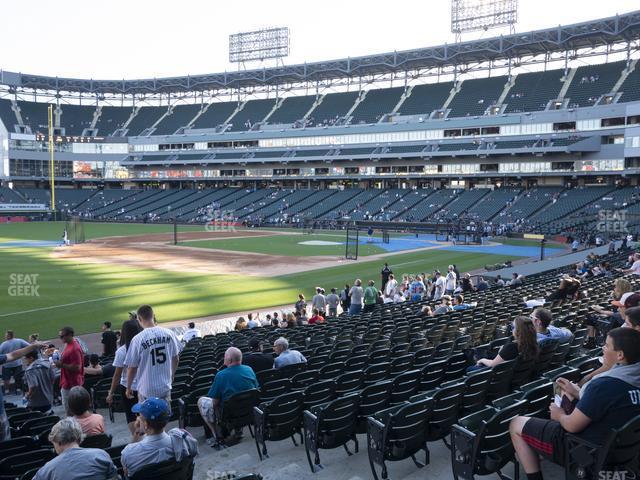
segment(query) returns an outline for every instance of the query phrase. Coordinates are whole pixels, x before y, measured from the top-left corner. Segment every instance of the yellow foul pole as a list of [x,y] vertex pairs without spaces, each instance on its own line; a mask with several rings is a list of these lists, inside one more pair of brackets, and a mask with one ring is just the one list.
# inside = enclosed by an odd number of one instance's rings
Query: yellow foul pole
[[49,163],[50,181],[51,207],[53,215],[54,221],[56,218],[55,189],[54,170],[54,156],[53,117],[53,105],[50,104],[48,108],[48,126],[49,142],[50,164]]

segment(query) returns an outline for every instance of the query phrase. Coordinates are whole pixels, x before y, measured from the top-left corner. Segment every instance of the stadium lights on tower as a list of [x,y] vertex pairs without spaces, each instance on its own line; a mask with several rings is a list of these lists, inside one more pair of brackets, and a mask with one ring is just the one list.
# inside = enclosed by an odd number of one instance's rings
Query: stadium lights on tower
[[276,28],[269,28],[250,32],[246,32],[229,35],[229,62],[244,65],[244,62],[251,61],[271,59],[282,62],[283,58],[288,56],[290,52],[290,36],[288,27],[280,27]]
[[459,41],[462,33],[481,30],[486,31],[492,28],[508,25],[513,32],[514,27],[517,22],[518,11],[518,0],[451,0],[451,32],[456,35],[456,41]]

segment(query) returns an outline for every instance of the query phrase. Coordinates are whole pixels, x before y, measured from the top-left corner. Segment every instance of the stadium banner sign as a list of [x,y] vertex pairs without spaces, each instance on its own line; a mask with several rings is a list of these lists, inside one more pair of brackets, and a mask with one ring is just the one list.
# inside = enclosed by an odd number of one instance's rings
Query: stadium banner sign
[[544,235],[542,234],[529,234],[525,233],[523,236],[524,239],[531,239],[538,240],[542,240],[544,239]]
[[0,203],[0,213],[7,212],[44,212],[48,211],[48,207],[44,204],[10,204]]

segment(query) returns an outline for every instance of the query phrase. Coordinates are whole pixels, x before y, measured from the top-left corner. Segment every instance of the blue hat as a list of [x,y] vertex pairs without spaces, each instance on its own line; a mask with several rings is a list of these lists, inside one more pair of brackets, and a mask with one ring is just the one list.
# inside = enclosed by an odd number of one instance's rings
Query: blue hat
[[171,415],[171,409],[169,405],[165,400],[156,397],[152,397],[147,399],[142,403],[135,404],[132,408],[132,413],[140,413],[146,420],[168,420]]

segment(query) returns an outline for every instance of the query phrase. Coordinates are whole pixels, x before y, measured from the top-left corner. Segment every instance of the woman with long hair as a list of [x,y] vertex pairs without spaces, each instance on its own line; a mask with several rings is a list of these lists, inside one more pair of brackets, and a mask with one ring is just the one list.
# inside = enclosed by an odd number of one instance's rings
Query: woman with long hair
[[127,350],[132,340],[142,329],[137,319],[131,319],[124,322],[121,328],[120,342],[113,361],[113,365],[115,369],[110,390],[106,399],[108,404],[111,405],[113,401],[113,396],[117,391],[120,395],[123,409],[126,415],[129,430],[133,436],[135,430],[136,414],[132,412],[132,408],[137,402],[137,383],[135,379],[133,383],[132,388],[134,394],[132,399],[128,399],[125,393],[127,384],[127,371],[124,361],[126,357]]
[[513,341],[503,345],[498,354],[494,359],[488,359],[484,358],[477,361],[477,366],[493,367],[506,361],[513,360],[519,357],[523,360],[528,360],[537,358],[538,354],[538,346],[535,327],[531,318],[523,316],[516,316],[514,323],[515,327],[513,331]]

